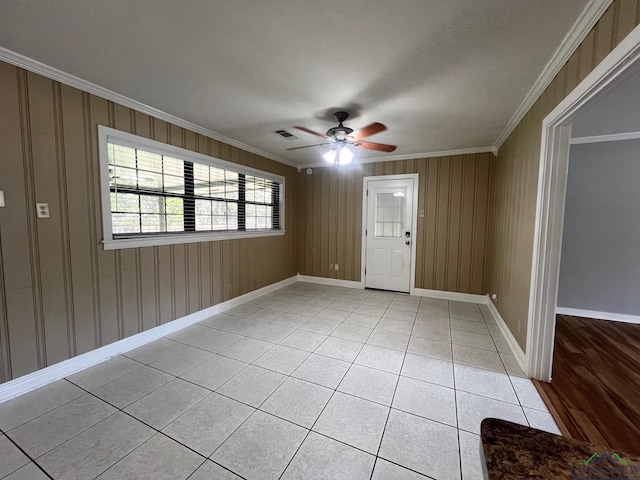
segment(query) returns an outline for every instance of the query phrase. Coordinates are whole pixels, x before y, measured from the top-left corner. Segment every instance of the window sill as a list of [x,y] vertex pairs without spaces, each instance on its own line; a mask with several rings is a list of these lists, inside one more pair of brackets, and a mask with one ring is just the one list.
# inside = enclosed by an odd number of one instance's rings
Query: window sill
[[104,250],[115,250],[131,248],[182,244],[226,240],[266,237],[281,236],[285,234],[287,230],[276,230],[272,231],[242,232],[231,232],[204,234],[189,234],[167,235],[152,237],[111,239],[102,241]]

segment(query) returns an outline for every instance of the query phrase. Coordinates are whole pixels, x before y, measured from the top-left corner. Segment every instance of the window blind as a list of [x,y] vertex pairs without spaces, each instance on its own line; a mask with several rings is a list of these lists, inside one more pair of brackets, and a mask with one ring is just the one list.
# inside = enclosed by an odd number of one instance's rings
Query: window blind
[[195,162],[129,145],[108,141],[107,146],[108,157],[110,205],[113,239],[184,233],[215,232],[268,231],[281,229],[281,182],[239,169],[235,170],[227,165],[216,165]]

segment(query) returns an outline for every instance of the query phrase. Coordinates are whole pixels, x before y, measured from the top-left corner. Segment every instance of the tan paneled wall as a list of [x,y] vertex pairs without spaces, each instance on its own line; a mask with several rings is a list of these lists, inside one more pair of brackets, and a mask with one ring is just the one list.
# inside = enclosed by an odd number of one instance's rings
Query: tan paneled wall
[[542,121],[640,21],[640,13],[637,0],[615,0],[580,46],[500,149],[491,185],[492,198],[487,279],[488,291],[499,294],[499,301],[496,305],[521,347],[525,348],[532,258]]
[[[0,190],[4,190],[7,206],[0,211],[0,381],[6,381],[183,316],[296,274],[296,244],[297,172],[293,168],[257,156],[64,85],[0,62]],[[286,223],[290,228],[285,236],[106,251],[101,246],[102,234],[97,143],[97,124],[108,126],[241,164],[286,176]],[[35,202],[49,202],[51,219],[36,219]],[[232,294],[227,294],[226,285],[232,285]]]
[[[484,294],[484,282],[489,178],[493,157],[490,153],[470,155],[374,163],[337,168],[315,168],[312,175],[307,175],[304,170],[299,173],[298,248],[298,266],[300,274],[359,281],[361,275],[363,177],[367,176],[412,173],[419,173],[419,191],[418,210],[424,210],[426,216],[418,218],[417,246],[416,287],[466,293]],[[339,271],[329,270],[329,264],[339,263]]]

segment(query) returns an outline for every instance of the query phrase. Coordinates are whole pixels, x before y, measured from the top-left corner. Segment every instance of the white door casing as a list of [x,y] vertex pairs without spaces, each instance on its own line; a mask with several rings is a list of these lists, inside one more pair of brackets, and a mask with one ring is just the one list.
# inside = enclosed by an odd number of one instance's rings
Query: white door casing
[[606,93],[615,80],[640,61],[640,26],[636,26],[582,81],[579,85],[552,110],[542,122],[541,154],[538,178],[538,185],[528,318],[525,373],[532,378],[547,382],[551,382],[554,346],[558,282],[564,218],[564,208],[572,121],[581,108],[598,96]]
[[368,177],[364,178],[363,199],[363,282],[365,287],[409,293],[413,293],[415,282],[415,244],[414,240],[417,218],[417,196],[418,174]]

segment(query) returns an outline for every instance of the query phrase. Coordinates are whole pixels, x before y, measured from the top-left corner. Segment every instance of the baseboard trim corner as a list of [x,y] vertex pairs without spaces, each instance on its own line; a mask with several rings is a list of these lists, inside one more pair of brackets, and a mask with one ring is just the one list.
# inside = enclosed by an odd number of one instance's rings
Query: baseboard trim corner
[[310,276],[298,274],[297,279],[298,281],[319,284],[325,285],[346,287],[349,288],[364,289],[364,285],[362,282],[345,280],[339,279],[328,278],[324,277]]
[[514,355],[520,367],[525,374],[529,375],[528,371],[526,354],[520,346],[492,301],[487,295],[486,298],[486,303],[498,326],[502,334]]
[[296,282],[298,276],[294,276],[261,288],[164,324],[66,360],[14,379],[0,385],[0,403],[11,399],[35,389],[95,365],[115,356],[139,347],[232,308],[247,301]]
[[461,293],[437,290],[423,289],[415,288],[415,295],[425,297],[471,303],[487,304],[488,297],[484,295]]

